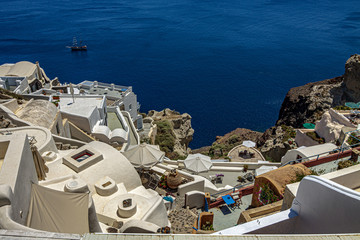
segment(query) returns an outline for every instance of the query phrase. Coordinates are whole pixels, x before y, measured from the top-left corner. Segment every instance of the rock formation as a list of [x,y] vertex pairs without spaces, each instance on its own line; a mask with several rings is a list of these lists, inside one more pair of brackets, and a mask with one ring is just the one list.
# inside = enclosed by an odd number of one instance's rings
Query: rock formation
[[223,136],[218,136],[217,135],[216,140],[212,145],[212,146],[203,147],[195,150],[192,150],[192,153],[201,153],[209,155],[215,158],[223,157],[226,156],[229,151],[234,147],[238,145],[242,144],[242,142],[246,140],[250,140],[256,142],[259,140],[262,135],[262,133],[242,128],[238,128],[228,133]]
[[[282,104],[276,126],[268,129],[259,137],[252,138],[248,136],[245,137],[258,143],[257,146],[267,160],[280,161],[282,156],[290,149],[296,148],[294,139],[295,135],[292,127],[297,128],[302,128],[304,123],[308,122],[314,123],[322,118],[323,114],[332,107],[343,105],[347,102],[360,102],[360,56],[355,54],[348,59],[345,65],[345,72],[343,76],[312,83],[290,89],[285,98]],[[237,144],[241,144],[242,140],[247,140],[240,137],[238,141],[232,141],[237,137],[233,137],[234,131],[227,134],[223,137],[217,137],[217,141],[210,146],[194,150],[192,151],[196,153],[209,153],[215,157],[225,155],[226,150]],[[339,135],[340,124],[329,122],[329,119],[323,119],[322,125],[325,132],[321,132],[330,142]],[[250,130],[246,129],[242,129],[243,132],[253,132]],[[329,127],[335,128],[335,131],[330,132]]]
[[[170,129],[164,129],[170,137],[170,139],[172,135],[174,138],[174,142],[169,145],[174,145],[168,150],[174,152],[181,156],[187,155],[190,151],[189,147],[188,147],[193,138],[194,130],[191,126],[191,117],[188,113],[181,114],[177,112],[167,108],[159,112],[153,110],[149,111],[148,116],[155,120],[154,124],[158,124],[162,122],[167,122],[171,125]],[[161,134],[158,126],[158,133],[157,135]]]
[[329,109],[329,108],[344,104],[349,101],[354,102],[360,102],[360,55],[355,54],[348,59],[345,65],[345,72],[343,76],[338,77],[322,81],[307,84],[303,86],[292,88],[287,94],[282,104],[276,125],[281,125],[283,124],[294,127],[302,127],[302,124],[306,122],[314,122],[320,119],[323,113]]
[[257,143],[259,147],[260,152],[262,153],[266,160],[279,162],[281,161],[281,157],[285,155],[288,150],[296,148],[295,139],[294,140],[295,135],[295,131],[291,127],[284,126],[279,126],[270,128],[266,130]]
[[345,93],[345,98],[350,101],[355,102],[359,102],[360,100],[360,56],[356,54],[350,57],[347,61],[345,65],[344,83],[345,87],[344,89]]
[[341,104],[341,98],[343,94],[342,86],[343,82],[343,77],[337,77],[335,78],[313,83],[310,83],[303,86],[292,88],[287,94],[283,102],[279,113],[279,117],[276,125],[286,125],[299,128],[306,122],[314,122],[320,119],[323,113],[330,108]]

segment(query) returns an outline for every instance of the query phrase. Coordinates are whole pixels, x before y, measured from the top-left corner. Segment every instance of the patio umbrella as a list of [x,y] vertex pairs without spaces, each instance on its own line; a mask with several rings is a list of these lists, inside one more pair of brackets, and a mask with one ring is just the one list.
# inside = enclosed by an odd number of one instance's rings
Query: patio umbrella
[[211,158],[205,155],[201,154],[189,154],[187,158],[186,158],[184,162],[185,166],[187,169],[197,173],[202,172],[208,171],[211,167],[212,165]]
[[252,141],[248,140],[247,141],[243,141],[242,145],[247,147],[251,148],[256,146],[256,143]]
[[141,168],[150,168],[156,164],[157,163],[163,160],[165,153],[161,151],[157,145],[152,145],[143,143],[141,144],[136,146],[123,153],[124,156],[131,162],[134,167]]

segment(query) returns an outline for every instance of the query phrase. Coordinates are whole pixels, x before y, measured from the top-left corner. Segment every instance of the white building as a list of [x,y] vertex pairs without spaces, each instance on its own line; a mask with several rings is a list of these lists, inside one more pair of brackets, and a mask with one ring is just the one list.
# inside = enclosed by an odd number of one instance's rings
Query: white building
[[[272,215],[268,216],[243,224],[238,225],[234,227],[222,230],[216,233],[218,235],[233,235],[254,234],[258,235],[267,234],[332,234],[347,234],[359,232],[360,220],[359,216],[360,210],[360,195],[359,191],[360,183],[359,181],[360,165],[351,167],[334,172],[321,176],[307,176],[301,182],[288,185],[285,191],[284,202],[288,202],[291,208]],[[288,199],[289,195],[286,192],[290,190],[297,197]]]
[[80,93],[84,93],[98,95],[104,95],[110,103],[107,105],[115,106],[119,106],[121,111],[125,111],[129,112],[132,120],[137,128],[138,129],[142,129],[142,116],[138,114],[140,108],[140,104],[137,102],[137,98],[136,94],[132,91],[132,87],[104,83],[96,81],[90,81],[86,80],[78,84],[77,86],[80,92]]
[[[83,143],[69,139],[64,139],[69,144],[79,146],[74,150],[57,150],[50,130],[40,127],[19,127],[11,129],[0,130],[0,228],[10,230],[64,232],[70,233],[107,232],[107,228],[115,225],[122,231],[127,232],[133,229],[151,229],[152,233],[160,227],[164,227],[169,225],[167,214],[163,199],[155,191],[143,188],[139,175],[129,161],[116,149],[104,143],[96,141],[88,143]],[[37,151],[30,150],[30,143],[37,147]],[[47,161],[45,162],[35,154],[37,152]],[[119,224],[121,222],[125,224],[122,228]]]
[[335,144],[329,143],[324,143],[326,144],[321,144],[309,147],[307,147],[303,146],[296,149],[292,149],[287,151],[287,153],[283,156],[281,160],[281,164],[283,165],[291,161],[295,161],[299,159],[304,159],[309,160],[316,159],[319,155],[319,157],[327,155],[332,151],[338,148]]
[[121,112],[119,107],[115,107],[109,108],[109,114],[108,112],[108,108],[106,104],[106,97],[103,95],[76,95],[72,96],[68,94],[62,94],[60,95],[52,95],[50,100],[59,106],[60,111],[63,118],[68,120],[82,130],[95,137],[101,141],[109,143],[111,142],[126,143],[134,145],[139,144],[139,137],[133,125],[132,121],[126,121],[127,115]]
[[0,87],[14,92],[18,94],[24,94],[28,93],[33,92],[45,86],[49,87],[58,84],[57,78],[50,80],[46,75],[43,69],[40,67],[38,61],[36,64],[26,61],[22,61],[14,64],[4,64],[0,66]]

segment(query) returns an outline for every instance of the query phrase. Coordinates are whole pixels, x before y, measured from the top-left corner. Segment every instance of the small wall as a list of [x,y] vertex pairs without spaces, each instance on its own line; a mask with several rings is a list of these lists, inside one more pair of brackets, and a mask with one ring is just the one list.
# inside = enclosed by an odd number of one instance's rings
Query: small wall
[[247,210],[246,210],[242,212],[241,213],[239,218],[237,224],[241,224],[255,220],[262,217],[277,213],[278,212],[282,209],[281,208],[283,202],[282,200],[280,201],[263,206]]
[[49,129],[53,134],[65,137],[66,136],[65,131],[63,125],[63,123],[60,112],[58,111],[55,117],[51,126],[49,126]]
[[[350,167],[333,172],[322,175],[321,176],[322,178],[331,180],[343,186],[347,187],[351,189],[355,189],[360,187],[360,183],[358,180],[360,176],[360,165],[357,165]],[[297,193],[299,186],[300,182],[296,183],[295,183],[287,185],[285,189],[283,202],[282,209],[283,210],[290,208],[295,197]]]
[[96,140],[96,139],[92,137],[83,131],[74,124],[73,123],[69,121],[69,127],[71,135],[71,139],[72,138],[85,142],[97,141]]
[[190,191],[185,194],[185,206],[189,206],[189,208],[201,208],[204,206],[205,202],[205,194],[204,192],[196,191]]
[[298,129],[296,131],[296,135],[295,140],[296,144],[300,147],[301,146],[310,146],[319,145],[319,143],[314,140],[308,136],[307,137],[306,132],[311,132],[315,130]]
[[2,136],[5,141],[10,141],[0,173],[0,184],[5,184],[10,186],[13,192],[14,196],[11,203],[12,213],[12,219],[18,223],[26,225],[27,216],[29,209],[31,190],[31,183],[38,183],[38,180],[29,143],[26,134],[16,134],[18,135]]
[[95,120],[99,120],[99,114],[97,110],[95,109],[93,109],[93,111],[89,117],[89,118],[81,116],[79,116],[63,112],[61,112],[61,115],[63,119],[67,118],[67,119],[79,128],[88,133],[91,133],[91,131],[94,125],[96,125],[92,122],[90,122],[90,120],[93,116],[98,118]]
[[10,110],[15,113],[15,112],[18,108],[19,106],[17,102],[17,99],[11,99],[11,100],[4,103],[2,105],[6,107]]
[[332,109],[330,109],[329,112],[331,117],[335,120],[341,124],[346,126],[349,127],[355,127],[354,124],[351,123],[348,118],[347,119],[344,115],[340,114],[336,111]]
[[24,126],[28,126],[32,125],[32,124],[17,117],[11,110],[4,106],[0,104],[0,115],[2,115],[6,118],[10,119],[14,125],[15,124],[18,127]]
[[163,200],[161,197],[157,196],[158,200],[157,201],[154,205],[141,219],[141,220],[149,222],[158,225],[156,226],[164,227],[168,226],[169,222],[167,217],[167,213],[165,205]]
[[360,193],[354,191],[326,179],[314,176],[308,176],[303,179],[300,184],[299,189],[292,207],[293,210],[299,213],[299,217],[296,224],[294,233],[316,234],[354,233],[358,233],[360,224],[359,211],[360,213]]
[[184,184],[180,185],[178,188],[178,194],[181,196],[185,196],[186,193],[192,191],[197,191],[204,192],[205,188],[205,180],[194,180],[194,181]]

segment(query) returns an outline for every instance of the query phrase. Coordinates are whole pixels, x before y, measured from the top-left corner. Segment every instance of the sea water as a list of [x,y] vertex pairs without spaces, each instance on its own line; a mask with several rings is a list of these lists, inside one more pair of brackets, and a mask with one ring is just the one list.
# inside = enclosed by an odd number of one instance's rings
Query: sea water
[[[166,107],[192,115],[192,125],[195,130],[194,139],[190,146],[194,148],[211,144],[217,135],[222,135],[238,127],[262,131],[275,123],[282,102],[288,90],[292,87],[341,75],[344,71],[344,63],[350,55],[358,52],[360,37],[359,23],[360,19],[359,2],[354,0],[337,1],[333,0],[304,1],[280,0],[255,1],[245,0],[138,0],[111,0],[101,1],[81,0],[75,1],[14,0],[2,2],[0,12],[0,63],[12,63],[23,60],[40,63],[50,78],[59,77],[59,81],[78,83],[84,80],[94,80],[132,86],[138,97],[142,113],[152,109],[161,110]],[[74,36],[88,45],[88,52],[72,52],[64,46],[71,45]]]

